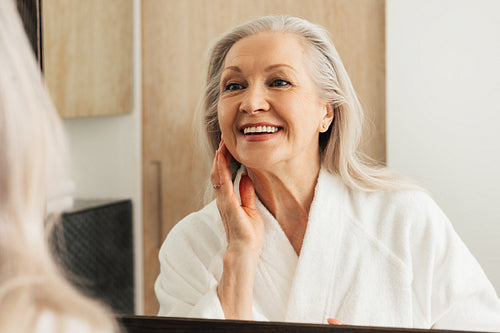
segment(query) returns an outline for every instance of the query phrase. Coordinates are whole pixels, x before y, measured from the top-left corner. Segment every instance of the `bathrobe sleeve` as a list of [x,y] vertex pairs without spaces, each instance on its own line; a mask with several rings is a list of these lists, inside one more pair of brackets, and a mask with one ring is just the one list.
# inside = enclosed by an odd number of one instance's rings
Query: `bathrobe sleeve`
[[225,248],[224,239],[221,239],[221,233],[225,237],[224,229],[220,230],[217,220],[218,212],[213,211],[215,204],[211,203],[200,212],[191,214],[178,223],[170,232],[160,250],[159,256],[161,267],[160,274],[155,284],[155,290],[160,306],[158,315],[163,316],[219,319],[224,319],[224,314],[216,290],[220,273],[217,269],[220,265]]
[[421,319],[435,329],[447,329],[500,331],[500,301],[492,285],[477,261],[454,230],[450,222],[434,201],[425,194],[420,203],[426,208],[419,211],[425,212],[425,216],[415,220],[411,236],[411,246],[413,273],[414,279],[413,284],[414,296],[417,302],[413,305],[420,309]]

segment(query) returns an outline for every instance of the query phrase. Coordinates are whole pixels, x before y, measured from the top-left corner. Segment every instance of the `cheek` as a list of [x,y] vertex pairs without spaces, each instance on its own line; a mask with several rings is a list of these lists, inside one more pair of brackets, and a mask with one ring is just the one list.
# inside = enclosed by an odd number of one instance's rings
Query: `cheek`
[[293,136],[305,137],[309,137],[319,135],[318,128],[321,121],[321,114],[318,109],[311,107],[311,105],[303,105],[296,105],[293,112],[288,115],[288,119],[291,129]]
[[227,118],[230,118],[224,103],[219,102],[217,109],[218,119],[221,130],[224,130],[224,128],[228,122],[230,120]]
[[218,116],[219,126],[223,136],[225,137],[225,141],[228,141],[232,139],[230,139],[233,126],[235,120],[234,113],[231,113],[229,109],[222,103],[219,103],[218,108]]
[[314,108],[313,104],[307,100],[302,99],[298,99],[292,103],[281,103],[281,114],[284,119],[288,122],[291,127],[295,128],[304,129],[308,128],[317,122],[319,115],[318,110]]

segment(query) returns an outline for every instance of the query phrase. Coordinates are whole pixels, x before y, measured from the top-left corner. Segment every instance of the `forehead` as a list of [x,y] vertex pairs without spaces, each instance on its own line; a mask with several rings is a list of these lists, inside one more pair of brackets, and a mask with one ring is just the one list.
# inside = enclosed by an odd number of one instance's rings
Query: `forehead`
[[266,31],[251,35],[243,38],[238,41],[231,47],[226,56],[225,63],[225,67],[232,66],[237,66],[241,68],[249,66],[267,65],[275,63],[280,63],[289,65],[297,69],[304,66],[305,49],[299,37],[288,33],[272,32]]

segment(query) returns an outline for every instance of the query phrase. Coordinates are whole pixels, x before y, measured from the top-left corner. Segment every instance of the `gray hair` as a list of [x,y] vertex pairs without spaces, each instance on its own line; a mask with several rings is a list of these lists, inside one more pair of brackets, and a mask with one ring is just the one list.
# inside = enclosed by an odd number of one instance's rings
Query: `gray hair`
[[[322,164],[330,173],[340,175],[346,184],[350,187],[368,191],[387,188],[401,188],[400,178],[394,176],[384,169],[377,167],[365,156],[359,152],[364,113],[349,77],[333,44],[326,29],[301,18],[286,16],[263,16],[238,26],[226,33],[216,41],[210,51],[205,90],[201,104],[202,119],[208,140],[208,150],[212,158],[219,145],[221,134],[218,122],[217,108],[219,99],[220,90],[219,86],[225,58],[230,48],[241,39],[265,31],[293,34],[299,38],[304,44],[309,60],[307,64],[310,74],[318,89],[319,96],[332,106],[334,113],[334,120],[327,132],[320,134],[319,145]],[[233,174],[238,165],[235,161],[232,166]]]

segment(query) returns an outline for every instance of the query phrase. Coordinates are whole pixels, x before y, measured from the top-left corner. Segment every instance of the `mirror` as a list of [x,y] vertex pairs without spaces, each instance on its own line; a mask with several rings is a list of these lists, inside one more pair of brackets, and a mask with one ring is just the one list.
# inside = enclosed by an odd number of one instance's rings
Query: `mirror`
[[[496,221],[500,215],[495,200],[500,187],[500,179],[494,168],[499,165],[500,139],[494,126],[498,120],[498,105],[493,101],[498,95],[500,71],[497,59],[500,51],[493,32],[500,28],[491,15],[499,10],[498,4],[485,2],[480,5],[454,4],[438,1],[428,4],[387,1],[357,2],[352,1],[308,2],[255,1],[251,4],[201,1],[131,1],[135,26],[135,85],[142,85],[142,102],[136,87],[132,113],[120,116],[65,120],[74,158],[73,163],[77,196],[87,198],[129,197],[134,201],[134,221],[143,221],[135,226],[136,253],[144,253],[136,262],[137,287],[144,284],[144,295],[138,291],[138,306],[145,314],[155,314],[157,307],[152,285],[158,273],[157,253],[162,240],[175,223],[187,214],[201,207],[201,187],[208,173],[207,167],[197,164],[198,152],[187,148],[194,142],[191,123],[195,107],[201,93],[204,56],[209,41],[230,27],[253,16],[274,13],[284,13],[304,17],[329,28],[345,65],[377,131],[364,147],[372,156],[404,174],[419,180],[429,188],[471,250],[478,258],[496,288],[500,290],[500,274],[496,264],[499,248],[495,236],[500,234]],[[453,110],[450,115],[440,110]],[[464,29],[463,22],[470,22]]]
[[[383,124],[385,100],[384,74],[384,1],[361,3],[349,1],[316,2],[290,1],[285,4],[278,1],[265,1],[239,2],[229,4],[203,1],[180,2],[172,1],[145,1],[142,8],[143,26],[142,53],[143,73],[143,142],[162,142],[154,145],[147,144],[143,145],[144,217],[145,294],[146,298],[145,312],[149,314],[156,313],[157,307],[152,287],[159,272],[157,253],[161,244],[158,240],[158,233],[164,239],[169,230],[181,219],[189,213],[201,208],[205,181],[210,167],[200,160],[200,152],[190,147],[196,147],[196,140],[192,131],[194,113],[203,88],[205,56],[210,42],[232,27],[256,16],[275,13],[283,13],[307,18],[328,28],[335,36],[336,45],[352,78],[362,97],[370,106],[368,117],[375,124]],[[378,129],[370,138],[365,148],[377,160],[385,161],[384,126],[373,126]],[[171,136],[176,140],[167,140]]]

